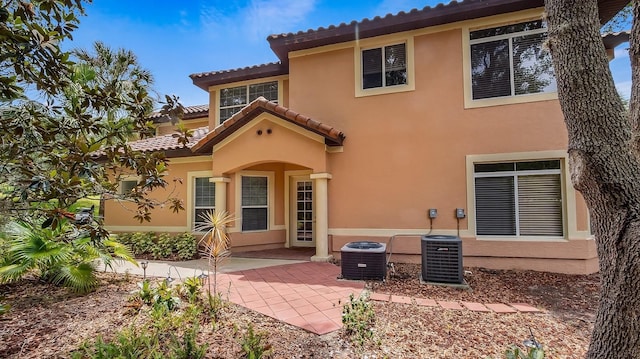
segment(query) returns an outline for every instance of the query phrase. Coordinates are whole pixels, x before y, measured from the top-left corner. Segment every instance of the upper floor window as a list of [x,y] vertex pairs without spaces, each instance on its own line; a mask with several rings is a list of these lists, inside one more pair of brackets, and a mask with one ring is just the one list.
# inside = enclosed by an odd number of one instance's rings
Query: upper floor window
[[272,81],[270,82],[260,83],[241,86],[230,88],[225,88],[220,90],[219,111],[219,121],[221,123],[238,112],[249,103],[261,96],[270,101],[278,102],[278,81]]
[[473,100],[540,93],[555,92],[557,88],[550,53],[542,46],[547,37],[546,25],[541,19],[515,24],[473,31],[470,32],[471,63],[472,95]]
[[362,88],[366,89],[386,87],[407,84],[408,80],[406,43],[402,43],[393,45],[362,50]]

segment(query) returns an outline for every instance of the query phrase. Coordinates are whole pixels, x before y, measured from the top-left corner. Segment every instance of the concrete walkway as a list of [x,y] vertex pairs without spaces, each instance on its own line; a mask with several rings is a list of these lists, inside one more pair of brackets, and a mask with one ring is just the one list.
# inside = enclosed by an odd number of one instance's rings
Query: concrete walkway
[[[149,260],[146,272],[147,277],[167,277],[170,271],[171,278],[177,279],[196,276],[203,272],[207,273],[208,263],[206,259],[196,259],[198,260],[180,261],[165,261]],[[251,269],[255,269],[288,264],[302,263],[305,261],[297,260],[268,259],[242,258],[228,257],[223,263],[217,272],[222,273],[234,272]],[[136,266],[129,262],[117,261],[114,265],[114,271],[118,273],[123,273],[128,272],[131,274],[143,276],[145,270],[140,266]]]

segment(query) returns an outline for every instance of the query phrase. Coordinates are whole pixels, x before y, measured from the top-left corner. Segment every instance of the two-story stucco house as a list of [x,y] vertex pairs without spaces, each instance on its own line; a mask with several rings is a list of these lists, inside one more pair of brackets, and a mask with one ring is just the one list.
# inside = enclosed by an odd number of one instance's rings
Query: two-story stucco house
[[[544,44],[546,37],[542,0],[467,0],[423,9],[302,32],[268,36],[269,45],[280,61],[246,68],[191,74],[194,84],[210,94],[209,105],[188,108],[184,122],[194,130],[194,136],[186,149],[176,143],[171,126],[156,117],[158,137],[134,143],[136,149],[164,150],[171,161],[170,176],[184,179],[171,195],[183,197],[186,210],[176,214],[167,209],[155,209],[150,223],[138,224],[124,208],[127,204],[108,201],[105,208],[106,225],[113,231],[141,231],[174,232],[193,231],[202,211],[227,210],[238,218],[231,230],[233,250],[259,250],[284,247],[315,246],[314,261],[338,256],[344,243],[360,240],[387,242],[394,234],[393,255],[395,261],[420,261],[420,234],[455,234],[463,239],[464,265],[494,268],[513,268],[589,274],[598,270],[596,249],[589,231],[588,211],[582,198],[570,185],[566,155],[567,135],[557,97],[553,67]],[[611,18],[627,1],[601,1],[601,21]],[[612,57],[614,47],[626,39],[624,33],[605,36],[603,44]],[[429,219],[429,209],[437,209],[437,218]],[[457,218],[456,209],[463,209],[465,218]],[[158,190],[159,198],[168,195]]]

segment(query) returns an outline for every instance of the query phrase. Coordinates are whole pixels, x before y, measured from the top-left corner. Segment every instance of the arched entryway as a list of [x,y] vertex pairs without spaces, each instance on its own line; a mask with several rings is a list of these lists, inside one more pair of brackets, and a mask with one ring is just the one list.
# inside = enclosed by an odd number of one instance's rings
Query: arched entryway
[[328,237],[328,183],[332,177],[328,170],[328,154],[341,146],[344,136],[341,132],[260,98],[240,113],[235,115],[213,131],[192,148],[196,153],[210,151],[213,155],[212,180],[215,184],[215,200],[216,210],[228,210],[238,218],[232,230],[232,246],[258,250],[280,247],[313,246],[316,250],[312,260],[325,261],[330,260]]

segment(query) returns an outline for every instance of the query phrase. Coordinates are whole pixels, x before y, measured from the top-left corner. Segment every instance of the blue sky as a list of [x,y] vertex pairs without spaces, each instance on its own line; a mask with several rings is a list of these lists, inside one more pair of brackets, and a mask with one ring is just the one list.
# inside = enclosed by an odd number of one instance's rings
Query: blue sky
[[[114,48],[123,48],[131,50],[136,54],[141,65],[151,71],[155,79],[155,89],[161,94],[174,94],[179,96],[184,105],[208,104],[208,94],[192,84],[189,74],[195,73],[231,69],[277,61],[277,57],[270,49],[266,37],[271,34],[293,32],[348,22],[434,5],[448,0],[382,0],[378,1],[348,0],[188,0],[179,1],[159,0],[95,0],[86,7],[87,16],[82,18],[79,29],[74,33],[74,41],[64,46],[90,48],[93,42],[99,40]],[[630,74],[627,44],[622,44],[616,50],[616,59],[610,63],[620,92],[627,97],[630,90]]]

